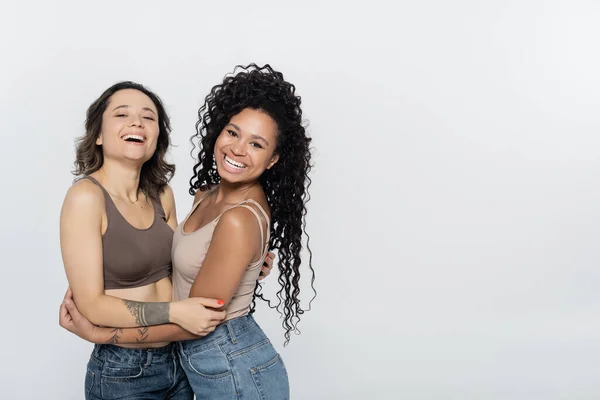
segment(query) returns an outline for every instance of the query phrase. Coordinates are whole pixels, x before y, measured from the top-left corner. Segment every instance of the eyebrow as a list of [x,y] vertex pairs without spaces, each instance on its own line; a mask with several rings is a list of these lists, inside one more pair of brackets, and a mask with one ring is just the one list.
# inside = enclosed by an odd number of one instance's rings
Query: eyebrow
[[[269,142],[263,137],[259,135],[255,134],[251,134],[251,137],[257,140],[260,140],[264,142],[268,146],[269,146]],[[234,127],[237,131],[241,132],[241,131],[240,127],[235,124],[230,122],[228,125],[230,125]]]
[[[118,109],[123,108],[128,108],[131,106],[127,105],[122,105],[115,107],[113,110],[113,112]],[[147,107],[143,107],[143,110],[152,112],[155,116],[156,114],[152,109]]]

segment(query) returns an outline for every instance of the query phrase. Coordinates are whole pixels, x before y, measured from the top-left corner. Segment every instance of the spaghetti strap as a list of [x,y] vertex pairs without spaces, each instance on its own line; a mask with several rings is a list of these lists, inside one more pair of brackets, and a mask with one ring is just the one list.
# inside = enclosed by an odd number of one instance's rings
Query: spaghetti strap
[[[270,238],[270,220],[266,212],[260,204],[256,201],[252,199],[247,199],[229,208],[223,212],[214,220],[215,224],[216,224],[224,213],[234,208],[238,207],[242,207],[246,208],[252,212],[255,216],[258,222],[261,234],[261,258],[255,262],[257,263],[262,260],[265,256],[268,249],[268,245]],[[266,241],[265,239],[265,235],[263,227],[263,222],[255,208],[250,206],[248,203],[254,205],[260,212],[263,216],[265,220],[267,226],[267,230]]]
[[245,208],[249,210],[254,214],[257,219],[259,225],[261,236],[261,256],[263,251],[264,253],[264,247],[266,244],[264,238],[264,233],[262,220],[261,220],[259,215],[252,207],[247,204],[240,204],[239,206]]
[[260,211],[267,222],[269,224],[270,224],[270,220],[266,212],[260,204],[256,201],[252,199],[249,199],[242,203],[243,204],[246,202],[250,203],[256,206],[258,209]]

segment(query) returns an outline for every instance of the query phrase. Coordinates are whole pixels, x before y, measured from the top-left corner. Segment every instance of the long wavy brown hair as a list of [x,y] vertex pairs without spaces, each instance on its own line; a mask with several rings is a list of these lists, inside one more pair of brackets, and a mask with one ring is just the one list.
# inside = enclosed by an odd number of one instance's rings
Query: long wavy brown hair
[[142,85],[131,81],[124,81],[115,84],[104,91],[101,96],[90,105],[87,111],[85,125],[85,134],[76,140],[76,155],[74,175],[79,176],[88,175],[100,169],[104,161],[102,146],[95,143],[101,132],[102,126],[102,118],[112,95],[121,90],[128,89],[138,90],[146,95],[153,101],[158,113],[159,132],[156,149],[151,159],[144,163],[140,174],[139,189],[148,196],[157,199],[174,174],[176,166],[166,161],[166,154],[170,145],[170,134],[171,130],[170,119],[160,98]]

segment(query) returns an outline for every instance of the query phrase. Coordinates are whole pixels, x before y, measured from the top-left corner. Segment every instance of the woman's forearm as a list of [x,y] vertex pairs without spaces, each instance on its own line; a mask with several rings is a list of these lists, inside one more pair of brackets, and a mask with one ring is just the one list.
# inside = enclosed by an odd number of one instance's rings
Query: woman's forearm
[[98,344],[146,344],[165,342],[170,342],[183,340],[196,339],[201,337],[192,334],[178,325],[174,324],[165,324],[148,327],[150,326],[135,328],[102,328],[98,327],[94,333],[91,341]]
[[79,301],[75,300],[78,307],[83,315],[95,325],[127,328],[142,327],[165,324],[171,322],[170,315],[170,302],[140,302],[122,299],[116,297],[105,295],[101,295],[96,298]]

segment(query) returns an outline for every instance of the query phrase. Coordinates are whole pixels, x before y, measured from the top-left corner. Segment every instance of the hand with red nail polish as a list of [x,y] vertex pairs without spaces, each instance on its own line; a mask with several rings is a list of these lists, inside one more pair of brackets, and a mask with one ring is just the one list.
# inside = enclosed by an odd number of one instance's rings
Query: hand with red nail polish
[[204,336],[213,331],[226,315],[226,311],[218,311],[215,309],[221,309],[225,303],[223,300],[211,299],[200,297],[192,297],[187,299],[170,303],[170,321],[179,325],[183,328],[196,335]]

